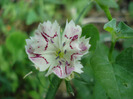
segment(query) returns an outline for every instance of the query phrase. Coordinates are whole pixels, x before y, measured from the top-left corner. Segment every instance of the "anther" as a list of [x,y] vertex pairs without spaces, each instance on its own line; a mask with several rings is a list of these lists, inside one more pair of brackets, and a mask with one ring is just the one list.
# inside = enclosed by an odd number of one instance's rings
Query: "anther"
[[67,51],[65,49],[64,53],[65,55]]
[[56,61],[59,57],[58,55],[56,58]]
[[60,61],[64,62],[66,61],[62,60]]
[[64,42],[63,45],[63,47],[67,44]]
[[59,61],[59,64],[62,65],[61,61]]
[[62,52],[60,51],[57,53],[60,54]]

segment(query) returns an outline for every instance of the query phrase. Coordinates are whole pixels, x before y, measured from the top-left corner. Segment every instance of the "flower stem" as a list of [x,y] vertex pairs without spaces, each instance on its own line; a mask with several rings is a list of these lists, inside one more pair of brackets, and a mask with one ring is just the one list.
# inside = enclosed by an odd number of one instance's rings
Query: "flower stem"
[[55,95],[56,95],[56,91],[57,91],[62,80],[63,79],[61,79],[56,76],[54,76],[52,80],[52,84],[54,85],[54,89],[53,86],[50,86],[46,95],[46,98],[44,99],[54,99]]
[[[115,32],[112,32],[111,35],[112,35],[111,46],[109,50],[109,52],[108,57],[111,62],[112,57],[112,53],[114,49],[116,41],[115,34]],[[113,20],[112,19],[111,13],[110,12],[108,6],[106,6],[100,5],[101,9],[102,8],[106,15],[109,21]]]
[[112,41],[111,44],[111,48],[110,46],[108,57],[111,62],[112,57],[112,53],[114,49],[115,46],[115,42]]
[[113,19],[112,18],[111,14],[109,10],[109,7],[108,6],[100,5],[99,3],[99,5],[103,10],[107,17],[109,21]]
[[109,21],[112,20],[112,17],[108,7],[105,7],[107,8],[103,9]]

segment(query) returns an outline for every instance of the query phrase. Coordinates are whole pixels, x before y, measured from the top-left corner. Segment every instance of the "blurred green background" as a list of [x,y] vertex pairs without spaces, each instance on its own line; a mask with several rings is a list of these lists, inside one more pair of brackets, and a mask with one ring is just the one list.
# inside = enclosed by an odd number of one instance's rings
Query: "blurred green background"
[[[44,77],[44,72],[39,73],[37,72],[32,74],[23,80],[23,78],[26,74],[35,69],[33,65],[28,58],[25,52],[25,39],[29,38],[29,36],[33,35],[35,29],[37,29],[38,24],[43,22],[49,20],[53,22],[56,20],[63,28],[67,19],[70,21],[72,19],[75,21],[81,15],[80,19],[77,23],[82,25],[90,23],[95,24],[100,32],[101,36],[101,41],[107,45],[110,41],[109,36],[103,29],[103,25],[107,22],[107,18],[105,17],[104,13],[101,9],[97,4],[93,3],[87,7],[86,7],[89,0],[0,0],[0,99],[41,99],[45,97],[48,88],[50,83],[48,79]],[[111,10],[112,16],[119,21],[123,21],[127,23],[131,27],[133,27],[133,2],[130,0],[117,0],[119,7]],[[93,87],[93,82],[89,85],[84,85],[84,83],[80,84],[81,82],[77,80],[73,81],[75,86],[72,87],[75,89],[76,96],[67,95],[66,92],[65,85],[62,83],[57,93],[56,97],[59,99],[88,99],[85,97],[91,96],[91,87]],[[133,40],[126,40],[125,42],[121,41],[117,42],[115,54],[120,51],[125,47],[131,46],[133,44]],[[89,82],[93,78],[90,74],[91,70],[89,67],[85,67],[86,77],[90,77]],[[82,14],[81,13],[85,7],[86,8]]]

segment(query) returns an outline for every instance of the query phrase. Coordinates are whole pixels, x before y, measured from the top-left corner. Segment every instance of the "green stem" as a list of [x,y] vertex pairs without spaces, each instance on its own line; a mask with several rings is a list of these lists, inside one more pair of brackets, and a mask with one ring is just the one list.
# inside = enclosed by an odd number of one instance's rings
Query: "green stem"
[[[114,49],[116,41],[115,38],[115,32],[112,32],[114,33],[110,33],[112,34],[111,47],[110,46],[108,57],[111,62],[112,57],[112,53]],[[100,5],[101,9],[102,8],[106,15],[109,21],[113,20],[112,19],[111,13],[110,12],[108,6],[106,6]]]
[[107,9],[104,9],[104,11],[109,21],[113,19],[112,18],[111,14],[109,10],[109,8],[105,8]]
[[61,79],[56,76],[54,76],[52,80],[52,84],[54,85],[54,89],[53,86],[50,86],[46,95],[46,98],[44,99],[54,99],[55,95],[56,95],[56,91],[57,91],[62,80],[63,79]]
[[67,81],[65,80],[67,91],[68,93],[74,96],[74,93],[72,87],[70,83],[70,81]]
[[109,7],[107,6],[100,5],[101,9],[102,8],[106,15],[109,21],[113,19],[112,18],[111,14],[109,10]]
[[39,77],[38,72],[37,74],[37,78],[41,86],[46,89],[46,88],[42,83]]
[[114,49],[115,45],[115,41],[112,41],[111,44],[111,48],[110,46],[108,57],[111,62],[112,57],[112,53]]

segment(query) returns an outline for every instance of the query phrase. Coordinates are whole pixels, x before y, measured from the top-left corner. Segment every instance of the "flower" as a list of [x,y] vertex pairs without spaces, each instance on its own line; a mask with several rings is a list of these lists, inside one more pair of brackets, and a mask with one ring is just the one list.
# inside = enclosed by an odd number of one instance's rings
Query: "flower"
[[82,31],[81,27],[78,24],[77,27],[73,21],[67,22],[66,21],[66,26],[64,30],[63,34],[61,34],[60,29],[60,27],[56,21],[53,24],[49,21],[48,21],[41,24],[39,24],[38,28],[35,32],[35,35],[29,39],[26,39],[26,41],[27,45],[25,46],[26,50],[26,54],[27,53],[30,60],[34,63],[36,68],[40,71],[44,71],[48,70],[46,74],[46,76],[50,75],[52,73],[56,74],[59,78],[65,79],[69,78],[71,79],[74,72],[80,73],[84,72],[80,69],[83,68],[83,67],[79,60],[80,60],[82,56],[88,53],[88,49],[90,48],[89,39],[85,39],[85,37],[82,37],[80,38]]

